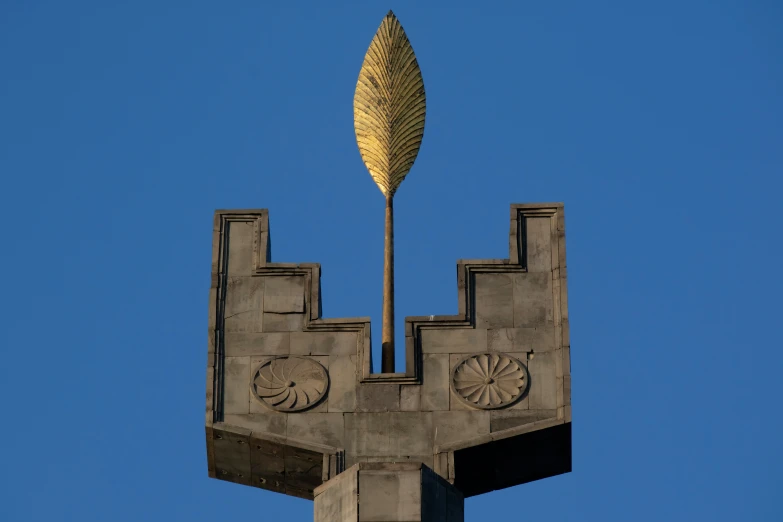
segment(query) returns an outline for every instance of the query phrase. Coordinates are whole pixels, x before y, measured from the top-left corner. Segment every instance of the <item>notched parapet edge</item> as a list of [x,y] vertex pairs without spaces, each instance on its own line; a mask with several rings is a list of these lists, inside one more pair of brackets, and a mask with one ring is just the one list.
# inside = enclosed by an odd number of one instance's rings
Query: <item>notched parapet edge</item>
[[[564,203],[522,203],[510,205],[509,259],[462,259],[457,262],[458,312],[454,315],[405,316],[405,371],[394,373],[372,373],[371,325],[369,317],[351,318],[322,318],[321,273],[320,263],[272,263],[271,258],[271,238],[268,209],[216,210],[214,216],[211,290],[209,354],[216,352],[220,341],[215,334],[221,314],[212,303],[220,302],[217,294],[219,287],[225,291],[225,285],[219,285],[220,279],[226,277],[227,253],[219,250],[228,243],[222,240],[231,221],[254,222],[252,275],[304,276],[305,285],[305,323],[302,331],[342,332],[358,332],[357,354],[361,363],[360,382],[365,383],[421,384],[421,329],[448,329],[475,328],[475,274],[499,272],[528,272],[526,234],[527,217],[554,217],[552,255],[559,260],[558,267],[553,270],[553,277],[560,294],[560,308],[564,311],[562,319],[564,337],[568,335],[566,280]],[[562,344],[568,346],[567,338]]]

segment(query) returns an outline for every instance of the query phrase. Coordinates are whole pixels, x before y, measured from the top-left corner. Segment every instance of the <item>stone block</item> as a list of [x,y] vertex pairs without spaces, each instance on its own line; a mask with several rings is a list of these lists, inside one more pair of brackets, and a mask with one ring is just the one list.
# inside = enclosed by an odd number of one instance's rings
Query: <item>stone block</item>
[[215,456],[215,469],[217,477],[226,480],[237,483],[248,485],[250,484],[250,450],[248,442],[248,437],[244,435],[223,430],[215,430],[213,434],[213,441]]
[[552,268],[552,218],[548,216],[530,217],[525,218],[525,224],[527,240],[527,262],[526,264],[528,272],[551,272]]
[[223,412],[226,414],[249,414],[249,406],[250,357],[226,357],[224,360],[224,379]]
[[555,350],[555,333],[554,326],[544,326],[536,328],[531,327],[525,328],[512,328],[492,329],[487,331],[488,347],[489,351],[495,351],[508,353],[513,352],[528,352],[533,351],[536,353]]
[[216,330],[210,329],[208,332],[208,354],[214,354],[217,349],[217,335]]
[[289,353],[289,332],[271,333],[227,332],[224,337],[225,353],[228,356],[262,355],[285,355]]
[[556,404],[560,407],[565,404],[563,393],[563,377],[556,377]]
[[296,332],[301,331],[304,327],[304,314],[298,313],[282,314],[263,312],[263,332]]
[[449,393],[450,403],[449,407],[450,411],[473,411],[476,409],[467,405],[462,401],[458,397],[453,390],[450,389]]
[[461,492],[427,466],[414,462],[382,463],[359,462],[335,478],[315,489],[314,522],[463,522],[464,501]]
[[421,470],[399,471],[382,471],[368,470],[359,472],[359,522],[414,522],[421,521]]
[[436,446],[475,438],[482,435],[486,435],[490,433],[490,412],[485,410],[472,410],[470,411],[449,411],[433,412],[434,442]]
[[325,460],[320,450],[310,449],[304,449],[286,444],[286,439],[268,439],[266,434],[258,432],[252,432],[250,440],[251,478],[251,484],[257,487],[309,499],[313,499],[313,490],[322,483],[324,479],[323,468]]
[[519,273],[512,276],[514,284],[514,327],[537,327],[550,326],[554,324],[553,307],[553,297],[551,273]]
[[253,269],[253,257],[254,235],[255,226],[253,221],[229,221],[226,233],[228,237],[228,254],[227,273],[230,275],[241,275],[246,276],[251,274]]
[[373,384],[359,384],[357,390],[357,404],[356,411],[361,412],[388,412],[400,410],[400,385],[396,384]]
[[530,380],[528,396],[530,410],[545,410],[556,409],[559,405],[557,403],[557,379],[555,365],[555,358],[561,355],[560,351],[553,352],[537,353],[527,362],[528,370],[530,374]]
[[449,383],[450,375],[449,354],[423,354],[423,377],[420,394],[420,409],[423,411],[436,411],[449,409]]
[[349,469],[315,490],[314,509],[314,522],[353,522],[358,521],[358,509],[359,505],[358,488],[358,471],[354,469]]
[[315,488],[322,484],[322,476],[323,456],[317,453],[302,451],[298,451],[293,448],[289,448],[284,459],[286,476],[285,478],[286,488],[286,492],[295,496],[312,499]]
[[411,455],[432,455],[432,435],[433,431],[432,412],[390,412],[388,413],[361,413],[345,414],[346,453],[359,457],[368,456],[389,457]]
[[241,415],[231,414],[224,415],[224,424],[236,426],[258,432],[269,433],[281,436],[286,436],[287,415],[283,413],[268,411],[265,413],[253,413]]
[[251,478],[251,485],[279,493],[285,493],[285,450],[284,446],[278,444],[274,444],[264,440],[251,437],[250,444]]
[[333,355],[329,357],[329,370],[330,382],[327,400],[329,412],[353,412],[356,408],[357,367],[356,364],[357,356],[353,355]]
[[265,276],[264,312],[283,313],[304,313],[304,297],[305,293],[303,276]]
[[413,375],[416,371],[417,358],[416,354],[414,337],[406,336],[405,339],[405,371],[407,375]]
[[228,277],[227,284],[223,325],[225,332],[261,332],[263,323],[263,313],[262,309],[264,293],[264,279],[259,277]]
[[432,467],[433,465],[433,455],[402,455],[404,456],[384,457],[360,457],[356,462],[371,463],[407,464],[423,464]]
[[421,397],[420,393],[421,387],[420,385],[402,385],[400,391],[400,411],[421,411]]
[[206,425],[211,427],[214,417],[214,380],[215,372],[213,367],[207,367],[206,384]]
[[487,350],[487,329],[457,328],[459,329],[422,329],[421,334],[421,347],[423,353],[473,353]]
[[285,464],[283,458],[265,458],[264,460],[251,463],[251,485],[279,493],[286,493],[285,478]]
[[[318,413],[322,412],[325,413],[329,411],[328,406],[330,389],[327,388],[326,392],[319,402],[306,410],[309,413]],[[331,378],[330,357],[324,356],[311,356],[307,357],[316,361],[326,369],[329,376],[329,386],[331,386]],[[252,410],[252,401],[251,403],[251,412]]]
[[326,445],[336,448],[341,448],[345,447],[345,437],[343,413],[306,413],[297,413],[288,415],[287,428],[287,436],[296,439],[307,442]]
[[357,354],[358,346],[358,334],[355,332],[295,332],[291,334],[290,345],[290,350],[291,354],[305,355],[322,355],[327,356],[340,355],[348,356]]
[[287,495],[307,500],[311,500],[313,499],[312,495],[311,490],[307,490],[303,489],[295,488],[292,486],[286,486],[286,493]]
[[502,410],[490,411],[490,425],[492,433],[516,427],[548,419],[554,419],[558,416],[556,409],[546,410],[521,410],[506,409]]
[[214,332],[217,327],[217,314],[218,292],[218,288],[214,287],[211,287],[209,293],[208,322],[208,330],[210,335],[209,342],[209,350],[214,352],[214,341],[215,339]]
[[266,439],[266,434],[259,432],[255,433],[251,433],[251,458],[255,458],[262,459],[267,457],[283,459],[286,453],[288,447],[281,442],[274,441]]
[[513,286],[510,273],[479,273],[474,276],[475,280],[474,299],[475,305],[476,329],[513,327],[514,315]]
[[444,478],[448,478],[448,452],[441,452],[434,455],[434,464],[432,468],[437,474]]
[[270,356],[255,356],[250,358],[250,375],[248,380],[247,391],[249,398],[249,413],[262,415],[281,412],[276,412],[254,394],[250,384],[254,378],[256,369],[261,365],[261,363],[271,358]]
[[475,408],[470,407],[460,400],[451,388],[452,372],[454,368],[465,356],[464,354],[451,354],[449,362],[449,401],[450,399],[449,409],[453,411],[456,410],[475,411]]

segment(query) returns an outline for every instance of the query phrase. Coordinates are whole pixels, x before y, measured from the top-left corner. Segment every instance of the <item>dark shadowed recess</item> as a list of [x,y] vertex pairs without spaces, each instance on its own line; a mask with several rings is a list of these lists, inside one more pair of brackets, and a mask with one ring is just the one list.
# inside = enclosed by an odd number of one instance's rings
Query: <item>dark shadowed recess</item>
[[473,496],[565,473],[571,472],[571,422],[545,429],[495,441],[455,452],[455,486],[467,497]]

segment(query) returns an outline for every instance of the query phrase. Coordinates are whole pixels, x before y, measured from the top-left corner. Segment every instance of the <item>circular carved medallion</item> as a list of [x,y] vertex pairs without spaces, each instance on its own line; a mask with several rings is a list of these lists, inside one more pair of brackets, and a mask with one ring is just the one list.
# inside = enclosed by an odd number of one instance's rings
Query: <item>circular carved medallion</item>
[[251,388],[253,395],[271,409],[283,412],[294,412],[303,410],[313,406],[321,400],[325,394],[328,386],[328,375],[326,369],[316,361],[309,358],[294,356],[285,356],[267,360],[256,368],[252,375],[251,382]]
[[502,353],[483,353],[469,356],[461,360],[453,369],[451,386],[455,394],[465,403],[473,407],[484,409],[492,409],[504,407],[512,404],[522,397],[528,386],[529,376],[526,366],[517,359]]

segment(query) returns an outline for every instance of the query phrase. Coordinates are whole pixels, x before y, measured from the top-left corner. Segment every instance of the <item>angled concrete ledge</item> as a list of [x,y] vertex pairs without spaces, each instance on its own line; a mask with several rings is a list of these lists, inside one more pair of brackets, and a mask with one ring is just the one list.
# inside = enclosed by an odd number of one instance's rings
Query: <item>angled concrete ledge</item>
[[548,420],[538,421],[512,428],[476,437],[460,440],[447,444],[434,446],[434,450],[435,454],[455,451],[484,444],[493,441],[497,441],[538,430],[556,426],[564,423],[563,419],[546,419]]

